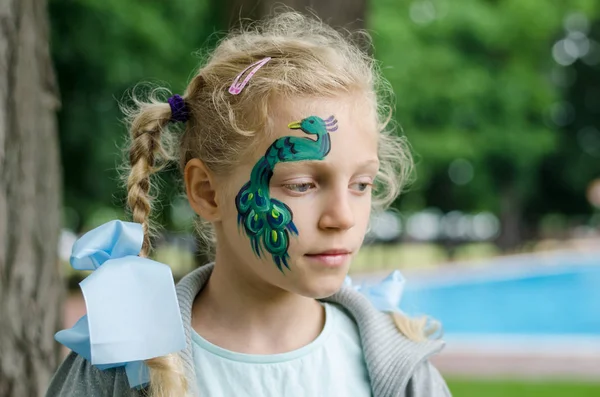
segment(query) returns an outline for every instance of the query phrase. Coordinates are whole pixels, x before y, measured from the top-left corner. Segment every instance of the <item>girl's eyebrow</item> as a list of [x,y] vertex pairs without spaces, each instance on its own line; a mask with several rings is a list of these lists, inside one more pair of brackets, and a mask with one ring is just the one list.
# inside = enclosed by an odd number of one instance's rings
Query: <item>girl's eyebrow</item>
[[360,163],[359,164],[359,168],[370,166],[372,165],[375,166],[379,167],[380,163],[378,158],[371,158],[373,159],[368,159]]

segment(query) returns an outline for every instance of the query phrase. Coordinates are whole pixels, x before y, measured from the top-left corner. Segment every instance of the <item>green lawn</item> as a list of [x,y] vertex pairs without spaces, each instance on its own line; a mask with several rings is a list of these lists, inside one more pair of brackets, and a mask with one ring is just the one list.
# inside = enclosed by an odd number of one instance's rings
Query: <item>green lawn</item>
[[600,396],[600,383],[580,383],[558,382],[538,382],[489,380],[479,380],[447,379],[448,385],[454,397],[596,397]]
[[[448,254],[444,248],[440,245],[431,243],[403,243],[392,245],[366,245],[361,248],[351,266],[350,273],[363,273],[375,271],[390,271],[394,269],[405,269],[434,267],[449,261]],[[459,261],[470,261],[473,265],[477,265],[477,261],[485,260],[496,257],[500,254],[499,250],[492,244],[488,243],[474,243],[470,244],[465,244],[455,249],[454,260]]]

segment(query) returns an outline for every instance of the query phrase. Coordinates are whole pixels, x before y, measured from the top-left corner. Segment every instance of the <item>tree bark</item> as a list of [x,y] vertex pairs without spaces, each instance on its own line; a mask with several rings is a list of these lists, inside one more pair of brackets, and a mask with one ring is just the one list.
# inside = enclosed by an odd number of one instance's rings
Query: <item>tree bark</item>
[[61,188],[56,119],[55,113],[59,106],[56,84],[49,49],[49,32],[46,0],[3,0],[0,5],[0,255],[0,397],[34,397],[43,395],[59,360],[59,348],[53,339],[53,334],[62,325],[62,305],[64,289],[59,273],[57,246],[60,225],[61,201],[60,194]]
[[500,216],[501,232],[497,240],[497,244],[502,251],[509,252],[517,248],[522,241],[521,228],[522,230],[522,201],[515,187],[513,186],[505,186],[500,193]]
[[225,28],[238,24],[241,18],[247,18],[255,20],[270,14],[277,5],[284,5],[289,7],[296,11],[310,14],[314,14],[333,27],[342,27],[352,31],[365,28],[365,17],[367,4],[367,0],[263,0],[259,1],[247,0],[226,0],[224,5],[216,6],[223,7],[225,11],[223,15]]

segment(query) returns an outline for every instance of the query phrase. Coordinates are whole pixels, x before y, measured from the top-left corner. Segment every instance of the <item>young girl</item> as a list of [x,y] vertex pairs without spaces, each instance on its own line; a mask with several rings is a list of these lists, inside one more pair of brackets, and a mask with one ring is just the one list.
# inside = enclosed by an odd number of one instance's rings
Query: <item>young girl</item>
[[[135,224],[115,221],[88,233],[74,247],[73,265],[84,261],[96,271],[82,283],[88,314],[77,324],[79,334],[58,333],[57,339],[73,349],[52,380],[47,396],[237,396],[412,396],[450,396],[444,381],[428,359],[442,349],[443,342],[426,337],[424,321],[409,320],[392,307],[375,306],[367,295],[344,283],[351,261],[362,244],[372,210],[384,208],[396,198],[411,168],[410,154],[401,140],[385,128],[390,116],[389,91],[372,58],[338,32],[312,19],[288,12],[225,38],[190,82],[183,97],[173,96],[165,103],[153,98],[130,112],[130,172],[127,179],[128,201]],[[144,258],[150,253],[150,175],[172,158],[165,143],[176,141],[188,200],[198,217],[200,234],[215,245],[215,261],[192,272],[179,282],[174,296],[171,276],[148,271],[164,266]],[[183,130],[170,140],[168,126],[180,122]]]

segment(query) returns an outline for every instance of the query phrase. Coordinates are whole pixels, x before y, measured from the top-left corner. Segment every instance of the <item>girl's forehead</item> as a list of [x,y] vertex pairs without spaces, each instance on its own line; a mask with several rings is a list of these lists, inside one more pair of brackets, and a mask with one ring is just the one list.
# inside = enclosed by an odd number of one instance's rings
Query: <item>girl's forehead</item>
[[350,127],[376,131],[377,127],[377,117],[374,104],[364,95],[357,93],[347,93],[331,97],[307,97],[287,98],[273,101],[270,113],[270,128],[275,137],[285,135],[303,135],[301,131],[292,131],[287,127],[289,123],[298,121],[311,116],[316,116],[325,120],[333,115],[338,123],[338,131]]
[[[377,162],[377,156],[378,136],[376,112],[372,103],[360,96],[349,94],[331,98],[295,98],[278,102],[272,107],[271,133],[267,135],[261,144],[261,155],[276,139],[288,136],[301,137],[314,140],[317,136],[308,134],[299,129],[289,129],[288,124],[295,122],[299,122],[303,119],[312,116],[316,116],[325,120],[332,116],[337,120],[337,129],[330,132],[331,148],[327,156],[323,159],[318,161],[315,166],[324,166],[329,165],[342,166],[346,165],[351,167],[356,163]],[[301,165],[290,165],[291,169]]]

